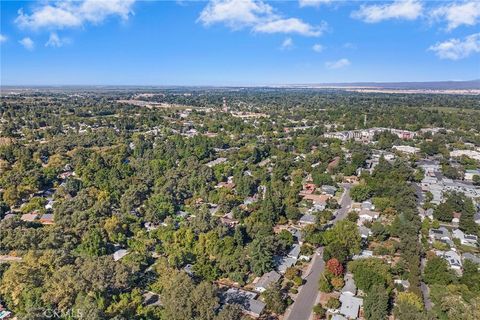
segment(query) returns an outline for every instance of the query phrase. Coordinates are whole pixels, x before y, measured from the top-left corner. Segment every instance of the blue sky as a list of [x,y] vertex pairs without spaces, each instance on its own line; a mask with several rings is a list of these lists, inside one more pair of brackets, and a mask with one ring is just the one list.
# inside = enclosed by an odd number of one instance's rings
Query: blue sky
[[376,81],[412,81],[467,80],[480,78],[480,1],[442,1],[400,0],[386,2],[368,1],[301,0],[297,1],[221,0],[199,2],[183,1],[85,0],[81,1],[1,1],[0,58],[1,85],[246,85]]

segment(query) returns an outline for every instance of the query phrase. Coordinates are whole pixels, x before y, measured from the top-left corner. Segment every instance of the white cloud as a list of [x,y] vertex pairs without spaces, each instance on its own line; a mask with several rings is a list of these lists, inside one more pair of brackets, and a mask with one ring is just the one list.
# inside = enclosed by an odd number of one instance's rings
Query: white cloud
[[223,23],[230,27],[230,28],[237,29],[247,26],[255,25],[262,21],[267,21],[274,17],[273,8],[269,5],[261,1],[253,0],[214,0],[209,2],[207,6],[202,11],[197,21],[202,23],[207,26],[217,23]]
[[0,43],[2,43],[6,41],[7,41],[8,38],[4,35],[2,34],[0,34]]
[[314,44],[312,47],[313,51],[317,52],[318,53],[322,52],[324,50],[324,46],[323,46],[320,44]]
[[348,49],[356,49],[357,47],[354,43],[348,42],[347,42],[343,44],[343,48]]
[[351,64],[349,60],[345,58],[343,58],[336,61],[334,61],[326,62],[325,65],[328,69],[338,69],[346,67],[350,65]]
[[434,20],[446,20],[447,24],[447,30],[452,30],[462,25],[473,26],[477,24],[480,20],[480,2],[476,1],[469,1],[471,2],[454,3],[444,6],[438,8],[432,11],[431,16]]
[[334,1],[332,0],[299,0],[299,6],[302,7],[317,7],[323,4],[328,4]]
[[65,38],[60,38],[57,33],[53,32],[51,32],[48,40],[45,44],[46,47],[61,47],[65,44],[67,44],[70,42],[69,39]]
[[461,40],[462,39],[453,38],[443,42],[440,42],[430,47],[429,50],[434,51],[436,55],[442,59],[458,60],[469,56],[475,53],[480,53],[480,33],[476,33],[468,36]]
[[414,20],[421,16],[423,9],[423,5],[417,0],[396,0],[390,4],[374,5],[362,5],[358,11],[352,12],[351,17],[356,18],[368,23],[376,23],[384,20],[393,19],[397,19]]
[[260,0],[211,0],[208,4],[202,11],[197,21],[202,23],[205,26],[221,23],[234,30],[236,30],[247,27],[252,28],[253,31],[259,33],[283,33],[287,34],[294,33],[306,36],[320,36],[326,27],[325,21],[319,26],[313,26],[297,18],[284,18],[275,12],[274,8],[268,4]]
[[260,24],[254,27],[254,32],[265,33],[295,33],[306,36],[319,36],[326,30],[327,26],[324,21],[320,26],[313,26],[299,19],[295,18],[289,18],[287,19],[279,19]]
[[31,38],[27,37],[26,37],[19,41],[19,42],[22,46],[28,50],[33,50],[34,48],[34,43]]
[[82,1],[59,1],[34,8],[32,14],[25,14],[22,8],[18,11],[18,15],[15,21],[20,28],[37,29],[43,28],[54,29],[59,29],[83,26],[86,23],[90,23],[97,24],[102,22],[110,16],[118,16],[125,20],[132,14],[132,6],[136,0],[84,0]]
[[281,49],[283,50],[287,50],[292,49],[294,45],[293,42],[292,38],[289,37],[287,38],[282,42]]

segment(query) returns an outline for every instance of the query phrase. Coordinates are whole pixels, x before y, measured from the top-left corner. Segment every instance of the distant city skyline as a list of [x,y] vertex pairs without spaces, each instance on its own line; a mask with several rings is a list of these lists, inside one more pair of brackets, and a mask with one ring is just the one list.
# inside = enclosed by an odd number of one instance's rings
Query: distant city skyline
[[0,85],[184,85],[241,86],[324,83],[471,80],[480,79],[480,1],[422,1],[418,0],[366,1],[303,0],[295,1],[221,0],[198,2],[178,1],[83,0],[70,2],[60,1],[1,1],[0,58]]

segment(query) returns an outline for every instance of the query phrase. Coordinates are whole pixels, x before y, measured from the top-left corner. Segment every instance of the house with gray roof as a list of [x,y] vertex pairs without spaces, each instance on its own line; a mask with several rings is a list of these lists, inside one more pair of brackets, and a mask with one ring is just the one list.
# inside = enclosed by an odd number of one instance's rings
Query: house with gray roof
[[316,216],[311,214],[305,214],[300,218],[299,223],[305,225],[315,224],[316,222]]
[[264,274],[258,281],[255,286],[255,291],[261,293],[265,291],[272,285],[276,283],[280,280],[281,276],[280,274],[273,270],[269,272]]
[[370,229],[362,225],[358,227],[358,229],[359,233],[362,239],[367,239],[372,233]]
[[434,241],[439,241],[447,244],[450,246],[454,246],[450,233],[445,227],[441,227],[437,229],[433,229],[433,228],[429,230],[429,237],[432,243]]
[[284,274],[289,267],[291,267],[296,264],[297,261],[298,260],[290,257],[277,256],[273,258],[276,266],[277,271],[282,274]]
[[353,296],[356,294],[357,290],[353,277],[353,274],[349,273],[346,273],[344,277],[344,286],[341,290],[341,293],[348,294],[352,295]]
[[337,188],[333,186],[328,185],[324,185],[321,187],[322,193],[327,194],[334,196],[337,190]]
[[359,255],[354,255],[352,256],[352,260],[365,259],[373,257],[373,251],[369,250],[362,250]]
[[445,252],[441,251],[437,251],[435,252],[437,256],[443,257],[449,264],[450,268],[455,270],[457,271],[461,271],[462,265],[461,259],[459,254],[452,250],[450,250]]
[[297,260],[300,254],[300,250],[301,248],[299,244],[293,244],[291,249],[287,255],[287,257],[293,258],[293,259]]
[[358,318],[360,309],[363,304],[363,299],[353,296],[349,294],[342,293],[339,299],[341,303],[340,312],[342,314],[348,319],[356,319]]
[[478,237],[475,235],[470,234],[466,234],[462,231],[460,229],[456,229],[452,231],[453,238],[459,239],[462,245],[470,246],[475,247],[478,245]]
[[113,255],[114,262],[115,261],[117,261],[121,259],[126,255],[128,254],[128,251],[125,249],[120,249],[116,251],[115,251]]
[[463,261],[468,260],[472,262],[480,265],[480,257],[471,253],[467,253],[469,252],[462,254]]
[[474,216],[474,220],[476,224],[480,224],[480,212],[477,212]]
[[292,227],[289,227],[288,230],[296,239],[299,244],[302,245],[303,243],[303,237],[304,239],[303,233],[300,229]]
[[225,292],[223,293],[222,298],[224,304],[230,304],[239,306],[243,312],[257,319],[262,313],[265,307],[265,303],[261,301],[255,299],[258,294],[237,288],[230,288]]

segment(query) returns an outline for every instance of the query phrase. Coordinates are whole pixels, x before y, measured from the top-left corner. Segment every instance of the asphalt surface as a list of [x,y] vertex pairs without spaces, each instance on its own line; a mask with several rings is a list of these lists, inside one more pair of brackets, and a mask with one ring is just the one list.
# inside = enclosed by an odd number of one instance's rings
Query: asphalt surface
[[319,289],[319,285],[318,284],[320,276],[326,266],[323,260],[323,248],[320,248],[314,256],[311,263],[312,264],[310,271],[304,279],[305,283],[301,288],[287,318],[289,320],[305,320],[309,319],[311,313],[316,300]]
[[[320,277],[324,270],[325,266],[323,259],[323,246],[317,250],[317,252],[312,259],[309,273],[304,277],[305,283],[301,288],[293,304],[290,309],[286,318],[288,320],[307,320],[309,319],[316,301],[319,290],[319,286],[318,284]],[[349,195],[350,184],[342,184],[342,186],[346,191],[342,197],[340,202],[341,208],[338,209],[334,220],[332,220],[333,224],[345,218],[350,210],[351,208],[352,201]]]
[[340,203],[341,208],[337,210],[335,217],[331,222],[335,223],[345,218],[346,218],[347,214],[351,211],[352,200],[349,195],[349,191],[352,185],[348,184],[341,184],[341,185],[345,190],[346,191],[342,197]]

